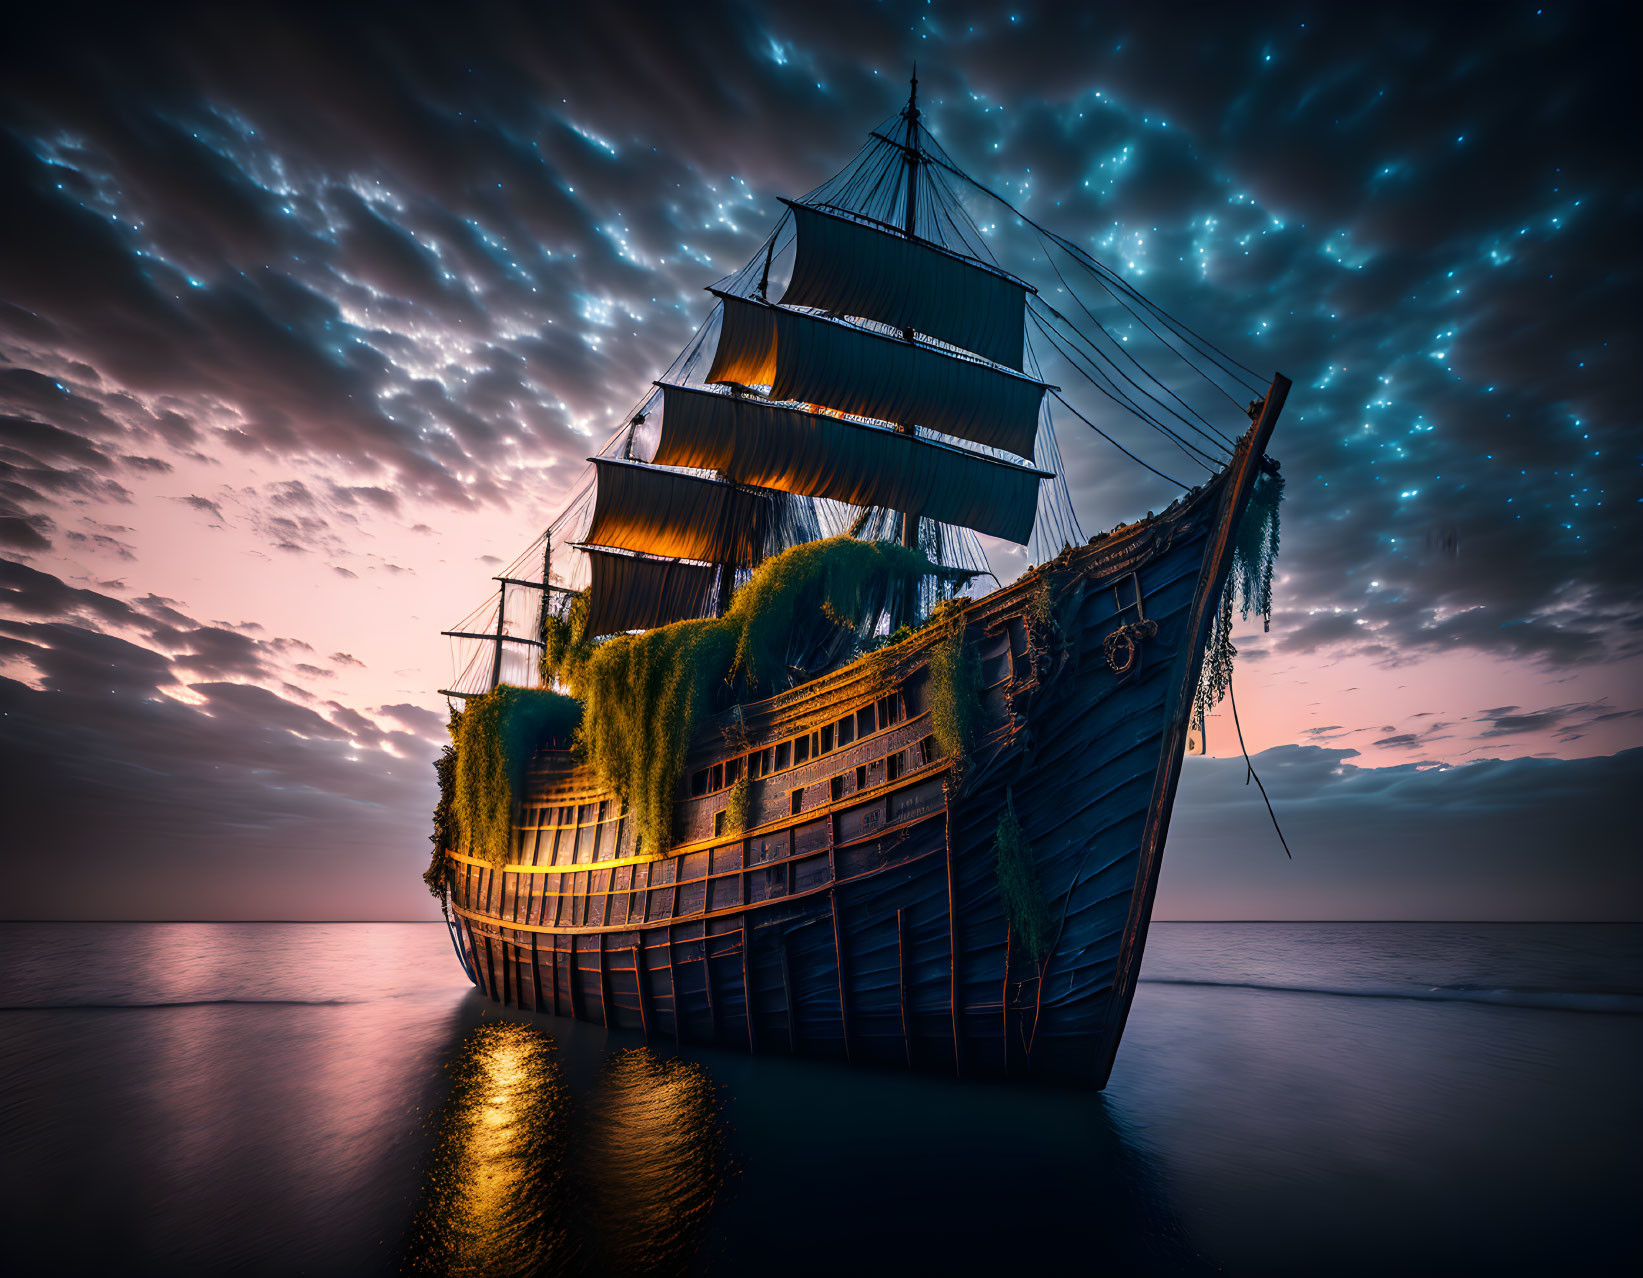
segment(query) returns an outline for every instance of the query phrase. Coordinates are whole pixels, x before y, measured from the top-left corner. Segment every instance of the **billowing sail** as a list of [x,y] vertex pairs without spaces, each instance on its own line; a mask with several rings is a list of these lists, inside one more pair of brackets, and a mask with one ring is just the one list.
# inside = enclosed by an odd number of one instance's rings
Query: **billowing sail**
[[782,303],[866,318],[926,334],[1017,370],[1022,368],[1027,284],[988,266],[922,240],[887,231],[843,215],[785,200],[794,215],[797,234],[796,261]]
[[593,516],[585,539],[588,544],[665,557],[750,566],[764,558],[771,515],[770,494],[736,487],[722,481],[615,459],[596,457],[597,485]]
[[1038,484],[1048,473],[886,429],[737,396],[663,383],[662,431],[653,461],[658,465],[720,470],[741,483],[854,504],[908,511],[1019,543],[1029,540],[1036,510]]
[[841,412],[930,429],[1031,459],[1045,384],[1028,377],[838,321],[717,292],[724,305],[721,335],[707,382],[771,386],[770,399],[818,404]]
[[714,566],[625,554],[595,545],[578,546],[589,555],[590,567],[588,634],[603,635],[649,628],[709,614],[717,572]]

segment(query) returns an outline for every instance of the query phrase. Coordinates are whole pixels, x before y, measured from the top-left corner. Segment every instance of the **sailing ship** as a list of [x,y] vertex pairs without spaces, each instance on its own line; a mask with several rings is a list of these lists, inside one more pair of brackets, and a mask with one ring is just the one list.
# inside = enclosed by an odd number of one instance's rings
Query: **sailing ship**
[[[757,256],[712,289],[712,315],[596,458],[584,487],[499,583],[489,607],[447,634],[471,646],[447,695],[472,698],[500,685],[540,686],[547,627],[579,606],[590,638],[629,635],[726,612],[737,588],[772,555],[830,534],[897,544],[926,556],[931,571],[875,603],[864,625],[834,627],[832,644],[790,644],[787,677],[761,695],[726,687],[694,726],[671,793],[668,835],[646,841],[634,805],[562,738],[537,749],[512,800],[506,856],[436,844],[436,876],[459,961],[482,994],[507,1005],[693,1043],[1102,1088],[1108,1079],[1136,986],[1183,756],[1225,671],[1236,541],[1258,483],[1277,474],[1265,451],[1291,383],[1278,374],[1265,385],[1092,257],[969,176],[932,137],[917,104],[917,79],[905,108],[876,130],[848,168],[786,209]],[[1056,416],[1092,425],[1131,462],[1163,475],[1042,376],[1049,366],[1084,380],[1207,471],[1167,508],[1086,540],[1071,513],[1054,434]],[[1019,235],[1036,237],[1070,318],[1031,282],[996,265],[964,200],[999,202]],[[958,641],[974,666],[975,727],[964,750],[943,747],[939,655]],[[1185,373],[1166,382],[1130,355],[1135,324],[1249,420],[1226,432],[1188,401]],[[977,591],[986,564],[979,536],[1041,549],[1039,564],[990,594]],[[1118,335],[1091,310],[1095,291],[1130,318]]]

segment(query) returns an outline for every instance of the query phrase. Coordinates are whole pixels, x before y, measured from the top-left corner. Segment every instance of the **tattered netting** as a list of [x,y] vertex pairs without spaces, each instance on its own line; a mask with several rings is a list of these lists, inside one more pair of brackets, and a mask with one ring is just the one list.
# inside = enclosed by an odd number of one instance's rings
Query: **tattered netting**
[[1250,500],[1235,534],[1231,565],[1218,603],[1206,650],[1192,720],[1201,729],[1207,714],[1230,690],[1236,652],[1231,635],[1235,608],[1244,621],[1254,613],[1262,618],[1264,628],[1270,628],[1273,572],[1280,545],[1280,508],[1285,484],[1280,473],[1262,469],[1253,487]]

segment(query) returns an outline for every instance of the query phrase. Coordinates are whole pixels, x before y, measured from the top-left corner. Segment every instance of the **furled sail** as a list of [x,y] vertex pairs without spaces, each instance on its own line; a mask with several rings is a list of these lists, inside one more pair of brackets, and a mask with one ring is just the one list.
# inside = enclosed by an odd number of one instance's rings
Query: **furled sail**
[[649,628],[710,613],[717,570],[714,566],[627,554],[597,546],[577,546],[589,555],[590,569],[588,634],[603,635]]
[[796,261],[781,303],[866,318],[929,335],[1016,370],[1022,369],[1026,294],[1030,286],[980,262],[919,239],[882,230],[864,221],[786,200],[794,215],[797,234]]
[[597,484],[593,516],[584,541],[592,545],[672,558],[751,566],[764,558],[771,519],[771,494],[742,488],[719,480],[612,458],[595,457]]
[[663,415],[654,464],[719,470],[740,483],[854,504],[908,511],[1019,543],[1029,540],[1036,510],[1038,484],[1048,473],[876,426],[772,404],[764,400],[662,383]]
[[840,412],[929,429],[1031,459],[1045,384],[1029,377],[827,318],[717,292],[724,304],[721,334],[707,382],[771,386],[770,399],[818,404]]

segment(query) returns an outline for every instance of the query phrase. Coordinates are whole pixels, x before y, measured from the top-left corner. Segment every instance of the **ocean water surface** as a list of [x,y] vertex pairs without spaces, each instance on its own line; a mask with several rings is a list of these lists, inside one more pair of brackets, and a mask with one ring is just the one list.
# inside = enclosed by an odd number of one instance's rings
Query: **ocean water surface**
[[1638,1272],[1643,1255],[1643,925],[1156,924],[1111,1086],[1099,1095],[986,1085],[691,1048],[496,1008],[467,986],[442,924],[0,924],[0,1228],[7,1272],[67,1274],[674,1273],[1120,1273]]

